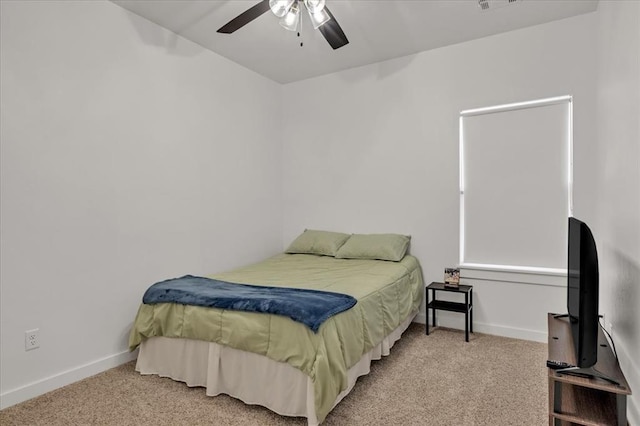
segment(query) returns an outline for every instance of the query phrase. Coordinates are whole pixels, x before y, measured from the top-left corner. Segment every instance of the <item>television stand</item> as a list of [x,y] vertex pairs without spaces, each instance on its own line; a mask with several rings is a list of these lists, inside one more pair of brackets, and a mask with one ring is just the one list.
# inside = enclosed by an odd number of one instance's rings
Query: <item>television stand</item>
[[[568,424],[589,425],[627,425],[626,410],[626,397],[632,393],[603,332],[599,328],[597,362],[593,367],[586,369],[574,368],[559,370],[548,369],[549,399],[549,426],[555,426]],[[548,316],[548,359],[565,362],[576,366],[573,338],[568,318],[557,318],[551,312]]]
[[607,381],[611,383],[619,386],[621,384],[613,378],[606,375],[598,371],[593,367],[584,368],[576,367],[570,367],[568,368],[555,370],[556,373],[560,374],[577,376],[578,377],[584,377],[592,379],[596,379],[596,378]]

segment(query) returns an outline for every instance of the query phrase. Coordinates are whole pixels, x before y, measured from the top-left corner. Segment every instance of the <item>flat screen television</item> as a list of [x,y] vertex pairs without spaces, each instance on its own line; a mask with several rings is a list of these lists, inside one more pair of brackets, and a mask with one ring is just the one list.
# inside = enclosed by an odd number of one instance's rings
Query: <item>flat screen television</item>
[[567,302],[568,314],[555,316],[559,318],[568,317],[575,354],[576,366],[556,370],[558,373],[593,378],[599,378],[615,384],[620,384],[615,379],[596,370],[597,357],[599,345],[599,276],[598,259],[595,241],[591,231],[585,223],[573,217],[568,218],[568,252],[567,275]]
[[597,251],[595,241],[591,231],[585,223],[573,217],[569,217],[568,228],[568,257],[567,276],[568,282],[567,303],[568,313],[574,345],[577,367],[584,368],[592,367],[597,361],[599,320],[598,300],[599,296],[599,275]]

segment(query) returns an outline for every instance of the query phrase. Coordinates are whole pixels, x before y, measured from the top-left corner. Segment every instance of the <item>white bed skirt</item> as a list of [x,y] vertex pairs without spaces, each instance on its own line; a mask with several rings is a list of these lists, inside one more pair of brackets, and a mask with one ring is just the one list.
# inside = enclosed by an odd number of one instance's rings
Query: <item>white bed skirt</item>
[[[183,382],[192,387],[205,387],[207,396],[225,394],[237,398],[248,404],[256,404],[266,407],[280,415],[306,417],[309,425],[314,426],[318,424],[315,408],[313,383],[307,375],[286,363],[278,362],[261,355],[236,349],[205,341],[177,338],[154,337],[141,342],[135,370],[143,374],[154,374]],[[349,393],[354,386],[358,377],[369,373],[371,361],[389,355],[391,348],[409,326],[416,314],[415,312],[389,334],[382,342],[363,356],[358,363],[348,370],[348,387],[337,396],[333,408]]]

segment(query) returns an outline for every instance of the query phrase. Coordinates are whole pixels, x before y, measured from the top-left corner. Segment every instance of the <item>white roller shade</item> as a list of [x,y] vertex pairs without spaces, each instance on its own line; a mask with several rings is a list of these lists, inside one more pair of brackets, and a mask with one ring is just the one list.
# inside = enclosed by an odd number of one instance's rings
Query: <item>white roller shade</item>
[[482,109],[463,111],[460,118],[461,156],[461,265],[566,269],[567,218],[571,213],[571,97],[563,97]]

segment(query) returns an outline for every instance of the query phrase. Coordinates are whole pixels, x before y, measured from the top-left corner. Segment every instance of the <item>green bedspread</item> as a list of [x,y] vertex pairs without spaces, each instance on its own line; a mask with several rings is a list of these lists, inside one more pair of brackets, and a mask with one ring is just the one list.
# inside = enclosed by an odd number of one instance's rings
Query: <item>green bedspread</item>
[[284,316],[173,304],[140,305],[129,340],[130,350],[135,349],[144,339],[155,336],[176,337],[204,340],[263,355],[275,361],[286,362],[308,375],[314,384],[316,415],[321,423],[330,410],[338,394],[347,387],[347,371],[412,313],[417,311],[422,300],[423,284],[421,270],[416,258],[408,255],[400,262],[347,259],[301,254],[281,254],[264,261],[226,273],[216,274],[212,278],[229,282],[258,285],[315,289],[347,294],[359,300],[353,308],[327,319],[316,334],[304,325]]

